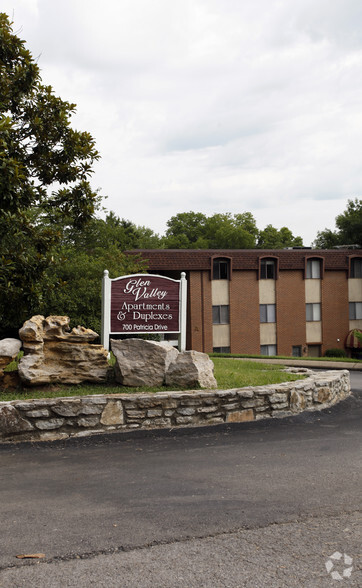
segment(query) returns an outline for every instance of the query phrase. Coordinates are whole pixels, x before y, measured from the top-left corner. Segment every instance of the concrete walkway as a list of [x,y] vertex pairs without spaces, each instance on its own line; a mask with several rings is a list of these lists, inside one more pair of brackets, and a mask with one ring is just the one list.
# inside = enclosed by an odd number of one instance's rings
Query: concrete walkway
[[350,362],[330,361],[317,360],[299,359],[279,359],[257,358],[232,358],[235,359],[239,359],[243,361],[253,361],[263,363],[278,364],[287,366],[300,367],[306,367],[311,369],[316,368],[333,369],[338,369],[357,370],[362,371],[362,362],[358,362],[354,363]]

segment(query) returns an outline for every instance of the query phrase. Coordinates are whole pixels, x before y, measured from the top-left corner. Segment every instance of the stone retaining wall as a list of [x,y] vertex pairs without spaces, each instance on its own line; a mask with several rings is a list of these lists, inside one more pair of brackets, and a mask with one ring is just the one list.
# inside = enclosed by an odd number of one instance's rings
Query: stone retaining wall
[[201,390],[182,392],[162,392],[151,394],[136,394],[98,395],[49,399],[19,400],[7,402],[0,402],[0,442],[51,440],[79,437],[110,431],[128,431],[136,429],[151,429],[206,425],[250,421],[268,418],[291,416],[306,410],[318,410],[331,406],[350,394],[350,385],[349,372],[345,370],[314,373],[305,379],[274,385],[210,391]]

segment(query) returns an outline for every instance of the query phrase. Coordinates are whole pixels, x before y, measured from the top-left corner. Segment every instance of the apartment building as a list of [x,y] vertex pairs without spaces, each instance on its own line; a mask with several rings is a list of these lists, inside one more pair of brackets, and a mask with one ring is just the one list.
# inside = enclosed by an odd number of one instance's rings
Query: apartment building
[[131,254],[140,254],[148,263],[148,272],[179,279],[181,271],[185,271],[188,283],[187,348],[207,352],[227,352],[245,354],[322,356],[328,348],[344,348],[350,356],[357,356],[359,343],[353,335],[355,329],[362,329],[362,250],[317,250],[303,248],[280,250],[146,250],[127,252]]

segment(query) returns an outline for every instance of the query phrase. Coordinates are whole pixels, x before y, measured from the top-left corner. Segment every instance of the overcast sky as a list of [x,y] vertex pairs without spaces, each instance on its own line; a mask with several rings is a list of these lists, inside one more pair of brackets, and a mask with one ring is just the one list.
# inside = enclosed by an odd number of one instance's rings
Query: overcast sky
[[12,17],[15,29],[38,60],[44,82],[51,85],[62,98],[78,104],[72,126],[90,132],[96,140],[102,159],[96,164],[92,184],[108,197],[104,205],[119,216],[163,234],[168,219],[179,212],[200,211],[208,215],[218,212],[252,212],[260,229],[270,223],[277,227],[287,226],[308,245],[315,239],[318,230],[334,227],[335,216],[345,210],[348,199],[362,196],[362,1],[355,0],[102,0],[1,0],[1,9]]

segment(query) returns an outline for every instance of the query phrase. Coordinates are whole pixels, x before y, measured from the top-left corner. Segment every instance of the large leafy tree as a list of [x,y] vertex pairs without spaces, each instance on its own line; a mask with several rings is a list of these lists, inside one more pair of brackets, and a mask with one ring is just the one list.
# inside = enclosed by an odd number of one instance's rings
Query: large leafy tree
[[80,247],[69,245],[62,247],[56,259],[55,263],[50,270],[50,276],[56,276],[59,286],[49,291],[40,310],[43,315],[68,315],[71,319],[71,326],[82,325],[94,329],[97,333],[101,333],[101,287],[104,270],[108,268],[111,278],[141,272],[147,268],[145,262],[135,256],[126,256],[116,244],[99,245],[95,243],[92,248]]
[[104,220],[100,218],[92,218],[82,229],[62,223],[62,241],[58,246],[53,265],[48,270],[49,280],[53,283],[58,283],[58,287],[49,290],[43,299],[40,309],[41,313],[45,315],[55,314],[59,315],[69,315],[71,319],[71,326],[82,324],[100,333],[101,323],[101,288],[103,273],[105,269],[109,270],[111,278],[144,271],[146,267],[145,261],[135,255],[127,256],[122,252],[128,249],[151,248],[152,244],[157,246],[158,238],[150,229],[140,227],[129,221],[118,217],[113,212],[109,212]]
[[296,237],[292,234],[291,230],[286,227],[282,227],[281,229],[278,229],[269,224],[264,229],[259,232],[258,243],[258,248],[269,249],[280,249],[288,247],[299,247],[303,246],[303,241],[300,236],[296,236]]
[[214,248],[218,249],[227,248],[250,248],[255,247],[256,236],[258,231],[255,224],[255,221],[251,214],[247,212],[242,214],[218,213],[208,217],[202,213],[198,212],[188,212],[186,213],[180,213],[172,217],[167,223],[167,227],[166,235],[162,242],[162,246],[166,248],[194,248],[199,249]]
[[334,246],[353,245],[362,246],[362,200],[357,199],[349,200],[345,211],[336,217],[335,222],[337,230],[333,231],[329,229],[318,232],[317,237],[314,243],[314,246],[322,249],[336,247]]
[[166,235],[161,241],[162,247],[167,248],[233,249],[272,248],[278,249],[286,247],[303,245],[301,237],[294,237],[291,231],[285,227],[278,229],[269,224],[262,232],[257,227],[255,219],[250,212],[236,214],[226,213],[218,213],[208,217],[200,212],[190,212],[176,214],[168,221]]
[[203,248],[199,244],[201,239],[205,239],[205,228],[207,217],[203,213],[190,211],[185,213],[179,213],[168,220],[166,234],[162,242],[163,248],[175,249],[188,248]]
[[99,157],[94,141],[89,133],[76,131],[71,127],[70,120],[75,110],[75,105],[65,101],[55,95],[51,87],[41,84],[39,68],[22,40],[13,32],[12,24],[6,14],[0,12],[0,281],[0,323],[3,330],[10,326],[16,327],[33,312],[37,311],[44,297],[44,293],[57,286],[57,277],[53,273],[50,281],[49,268],[54,258],[55,247],[63,237],[58,220],[65,219],[68,224],[79,229],[91,219],[99,201],[97,192],[92,190],[89,180],[93,164]]

